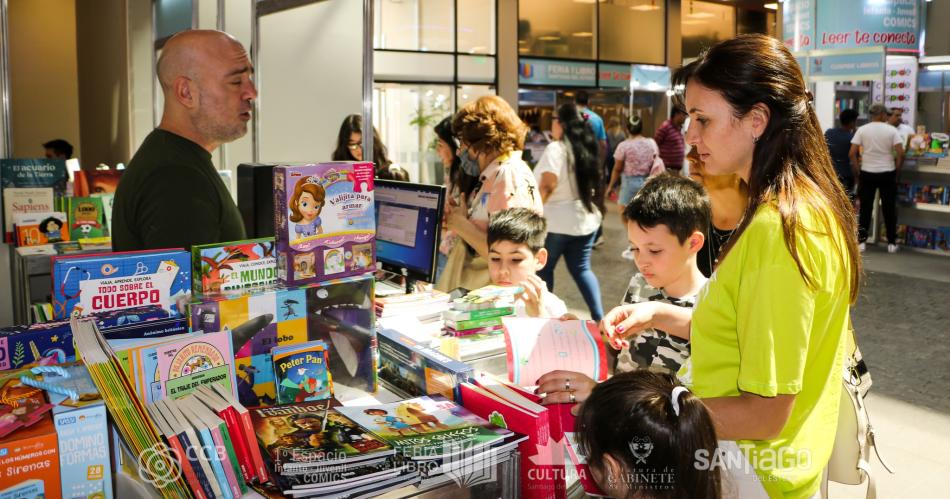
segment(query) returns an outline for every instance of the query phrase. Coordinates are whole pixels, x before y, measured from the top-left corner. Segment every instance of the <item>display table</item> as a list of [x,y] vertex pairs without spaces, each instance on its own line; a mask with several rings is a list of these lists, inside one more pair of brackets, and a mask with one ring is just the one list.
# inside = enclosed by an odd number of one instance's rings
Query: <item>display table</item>
[[[13,311],[15,324],[29,324],[33,323],[30,307],[36,302],[51,302],[51,258],[57,255],[51,244],[42,246],[24,247],[16,248],[13,252],[12,264],[13,288]],[[70,255],[89,254],[101,252],[101,250],[88,250],[69,253]]]

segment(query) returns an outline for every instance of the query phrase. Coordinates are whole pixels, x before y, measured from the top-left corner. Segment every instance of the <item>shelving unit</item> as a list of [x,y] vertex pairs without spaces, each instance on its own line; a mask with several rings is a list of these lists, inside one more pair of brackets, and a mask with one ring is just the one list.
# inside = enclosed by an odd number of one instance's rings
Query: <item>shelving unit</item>
[[[913,158],[907,159],[901,172],[900,182],[924,185],[941,185],[950,186],[950,157],[936,159],[930,158]],[[902,203],[897,204],[898,214],[898,224],[914,227],[931,228],[950,227],[950,205],[946,205],[927,203]],[[946,257],[950,256],[950,251],[921,248],[917,248],[904,244],[901,249],[928,254],[932,254]],[[880,206],[876,202],[873,224],[874,239],[881,239],[884,234],[878,234],[882,219],[880,213]]]
[[871,102],[871,82],[836,82],[835,87],[835,98],[834,96],[835,109],[834,113],[836,124],[840,125],[837,121],[837,117],[842,110],[850,108],[857,110],[859,114],[857,124],[859,126],[868,122],[867,110]]

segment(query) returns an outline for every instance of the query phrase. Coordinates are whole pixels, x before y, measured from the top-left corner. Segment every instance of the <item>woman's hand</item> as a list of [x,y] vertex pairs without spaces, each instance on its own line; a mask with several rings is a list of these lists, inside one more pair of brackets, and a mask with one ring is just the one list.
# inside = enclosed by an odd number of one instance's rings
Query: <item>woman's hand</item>
[[460,197],[458,206],[450,208],[445,215],[445,225],[448,230],[457,230],[461,225],[468,222],[468,209],[466,200]]
[[608,340],[611,347],[618,350],[630,345],[625,338],[651,328],[656,310],[655,302],[643,302],[635,304],[624,305],[616,307],[606,314],[600,325],[601,330]]
[[556,370],[546,374],[537,380],[538,387],[534,393],[545,394],[541,401],[542,405],[562,403],[581,403],[587,399],[597,382],[584,374],[576,372]]

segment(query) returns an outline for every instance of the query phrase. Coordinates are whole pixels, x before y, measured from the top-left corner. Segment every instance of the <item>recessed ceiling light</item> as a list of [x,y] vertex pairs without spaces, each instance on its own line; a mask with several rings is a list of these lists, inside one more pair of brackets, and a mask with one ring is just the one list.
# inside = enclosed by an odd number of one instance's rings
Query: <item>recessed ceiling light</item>
[[593,32],[576,32],[572,33],[573,38],[574,37],[581,38],[588,38],[593,36]]
[[716,17],[716,15],[712,13],[708,12],[694,12],[696,13],[691,13],[686,16],[686,17],[694,19],[706,19]]
[[950,64],[942,64],[938,65],[935,65],[925,66],[926,69],[932,71],[946,71],[950,70]]
[[767,3],[762,6],[765,8],[771,10],[777,10],[778,8],[778,3]]
[[538,40],[545,41],[554,41],[561,40],[561,37],[556,35],[544,35],[538,37]]
[[708,21],[700,19],[696,20],[684,20],[680,23],[683,25],[690,26],[700,25],[704,25],[708,24]]

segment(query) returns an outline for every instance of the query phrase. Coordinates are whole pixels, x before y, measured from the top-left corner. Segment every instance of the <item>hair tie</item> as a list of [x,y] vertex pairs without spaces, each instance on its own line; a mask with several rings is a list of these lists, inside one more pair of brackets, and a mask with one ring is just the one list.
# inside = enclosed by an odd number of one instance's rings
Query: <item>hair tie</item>
[[682,386],[676,386],[671,393],[671,399],[672,403],[673,411],[676,416],[680,416],[680,411],[679,398],[683,393],[687,393],[689,390]]

